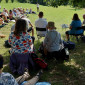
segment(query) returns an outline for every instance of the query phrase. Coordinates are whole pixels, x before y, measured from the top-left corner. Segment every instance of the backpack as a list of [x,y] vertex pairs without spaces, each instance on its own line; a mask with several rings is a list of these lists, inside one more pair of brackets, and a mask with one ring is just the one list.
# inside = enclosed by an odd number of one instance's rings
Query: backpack
[[60,50],[60,56],[61,60],[69,60],[69,53],[68,48],[62,48],[64,49]]
[[8,40],[6,40],[4,45],[6,48],[10,48],[11,46],[10,44],[9,46]]
[[32,53],[31,55],[33,60],[35,63],[36,64],[41,68],[44,69],[46,69],[48,65],[47,64],[45,61],[39,58],[38,57],[35,53]]
[[66,41],[63,41],[64,47],[67,48],[69,49],[67,50],[71,50],[75,48],[75,43],[70,41],[64,42]]
[[81,39],[85,44],[85,36],[82,36]]

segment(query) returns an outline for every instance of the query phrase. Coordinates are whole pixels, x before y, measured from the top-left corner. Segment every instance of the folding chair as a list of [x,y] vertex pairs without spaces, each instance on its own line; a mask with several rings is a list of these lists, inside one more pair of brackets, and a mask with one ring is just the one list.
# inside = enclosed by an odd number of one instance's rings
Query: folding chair
[[41,37],[45,37],[45,36],[47,32],[46,28],[40,28],[36,27],[36,33],[39,40]]
[[[77,41],[79,41],[78,35],[79,36],[81,37],[84,36],[84,31],[82,33],[78,34],[73,34],[71,35],[75,36]],[[78,30],[83,29],[84,30],[84,28],[85,27],[77,27],[76,30]]]

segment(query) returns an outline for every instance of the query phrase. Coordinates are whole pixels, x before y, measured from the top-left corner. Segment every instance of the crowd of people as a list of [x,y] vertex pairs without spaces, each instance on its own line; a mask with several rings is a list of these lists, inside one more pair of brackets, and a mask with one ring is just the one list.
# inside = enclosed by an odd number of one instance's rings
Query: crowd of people
[[10,19],[11,20],[14,20],[16,16],[22,17],[26,15],[27,17],[27,14],[36,14],[36,12],[34,10],[33,12],[31,8],[29,9],[27,8],[25,9],[21,7],[17,7],[19,8],[14,8],[13,10],[9,10],[9,11],[5,8],[3,8],[3,12],[0,12],[0,24],[4,24],[4,22],[8,23]]
[[[29,70],[36,69],[36,67],[38,67],[38,69],[44,69],[41,67],[36,66],[40,63],[38,63],[36,64],[36,59],[38,59],[38,57],[35,51],[34,42],[35,39],[34,34],[34,28],[30,20],[23,14],[27,14],[34,13],[30,8],[30,12],[27,8],[26,10],[21,8],[14,8],[13,10],[9,10],[9,12],[4,8],[2,13],[0,13],[0,24],[4,24],[4,22],[9,22],[8,19],[10,20],[14,19],[15,20],[15,24],[11,27],[11,32],[9,36],[8,43],[11,47],[9,52],[10,54],[10,68],[13,73],[14,74],[18,74],[23,75],[15,79],[11,74],[2,72],[3,64],[3,58],[1,54],[0,57],[0,84],[3,85],[19,85],[24,81],[30,76],[29,74]],[[35,27],[41,29],[46,28],[46,31],[42,32],[43,31],[38,31],[38,34],[45,34],[45,37],[43,43],[42,41],[43,51],[43,56],[49,59],[50,57],[50,59],[54,57],[57,61],[60,60],[65,60],[65,58],[61,57],[64,55],[60,55],[63,53],[61,53],[64,48],[63,40],[61,38],[61,34],[57,31],[55,26],[55,22],[51,21],[47,22],[47,20],[43,18],[43,12],[39,12],[38,17],[39,15],[39,19],[35,20]],[[76,30],[77,27],[81,27],[82,25],[81,21],[78,16],[78,14],[74,14],[73,17],[72,21],[70,25],[70,31],[68,31],[66,32],[67,40],[69,40],[69,35],[78,34],[80,34],[84,32],[84,29]],[[30,80],[21,85],[32,85],[36,84],[36,83],[39,79],[40,75],[43,73],[42,70],[40,70],[40,72]],[[85,23],[85,15],[83,15],[84,20],[83,23],[84,25]],[[37,3],[37,11],[39,11],[39,6]],[[31,32],[32,32],[32,36],[28,33]],[[47,67],[46,65],[45,70]],[[41,61],[43,61],[45,63],[42,59]]]

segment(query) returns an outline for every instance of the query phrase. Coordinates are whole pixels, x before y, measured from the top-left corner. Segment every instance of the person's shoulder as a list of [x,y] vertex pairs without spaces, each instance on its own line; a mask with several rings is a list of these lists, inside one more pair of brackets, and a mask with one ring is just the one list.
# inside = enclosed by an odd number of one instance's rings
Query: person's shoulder
[[42,21],[46,22],[48,21],[44,18],[42,18]]
[[21,18],[28,21],[30,21],[30,19],[26,18]]
[[38,20],[35,20],[35,23],[39,21],[40,21],[40,19],[36,19]]
[[3,77],[7,77],[12,76],[12,74],[5,72],[2,73]]
[[34,21],[39,21],[41,19],[39,18]]

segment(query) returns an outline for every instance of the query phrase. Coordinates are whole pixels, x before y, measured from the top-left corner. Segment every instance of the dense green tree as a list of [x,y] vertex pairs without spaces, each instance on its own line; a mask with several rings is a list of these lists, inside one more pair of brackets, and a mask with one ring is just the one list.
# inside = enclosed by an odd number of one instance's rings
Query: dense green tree
[[12,4],[14,1],[15,0],[11,0]]
[[7,4],[9,0],[5,0],[6,2]]
[[0,4],[1,2],[3,0],[0,0]]
[[68,5],[68,4],[73,6],[74,7],[85,7],[85,3],[84,5],[85,1],[85,0],[17,0],[21,3],[29,3],[27,2],[35,4],[38,3],[42,5],[54,6],[55,7],[62,5]]
[[21,3],[28,3],[29,0],[16,0],[19,1]]

